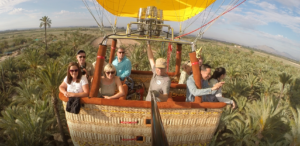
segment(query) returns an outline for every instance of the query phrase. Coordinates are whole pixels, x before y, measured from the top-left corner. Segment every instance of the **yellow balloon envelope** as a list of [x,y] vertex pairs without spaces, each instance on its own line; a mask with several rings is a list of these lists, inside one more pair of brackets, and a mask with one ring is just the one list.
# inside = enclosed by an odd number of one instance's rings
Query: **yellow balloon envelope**
[[137,17],[139,9],[140,8],[145,8],[148,6],[154,6],[158,8],[159,9],[163,10],[163,19],[167,21],[174,21],[181,22],[189,19],[193,17],[201,12],[211,5],[211,4],[215,2],[215,0],[97,0],[100,5],[109,12],[116,16],[125,17]]

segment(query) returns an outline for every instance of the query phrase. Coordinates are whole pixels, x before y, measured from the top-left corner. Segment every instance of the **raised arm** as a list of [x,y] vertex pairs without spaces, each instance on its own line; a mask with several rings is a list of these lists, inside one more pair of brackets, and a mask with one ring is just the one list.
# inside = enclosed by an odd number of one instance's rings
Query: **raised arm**
[[151,71],[154,66],[155,64],[153,53],[151,49],[150,42],[151,41],[147,41],[147,53],[149,61],[151,66]]

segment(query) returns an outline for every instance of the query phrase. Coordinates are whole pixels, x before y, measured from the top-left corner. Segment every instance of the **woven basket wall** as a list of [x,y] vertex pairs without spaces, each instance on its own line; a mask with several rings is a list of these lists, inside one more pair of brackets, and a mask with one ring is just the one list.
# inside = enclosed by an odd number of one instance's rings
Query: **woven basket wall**
[[[150,119],[151,112],[149,108],[137,108],[121,107],[89,104],[85,104],[81,109],[79,114],[74,114],[66,112],[66,117],[71,137],[75,146],[96,146],[104,145],[125,146],[129,145],[136,146],[151,146],[151,127],[144,123],[145,119]],[[187,145],[205,145],[210,141],[219,123],[220,117],[222,113],[222,109],[207,109],[207,112],[202,109],[159,109],[169,143],[170,146]],[[135,141],[136,136],[144,136],[144,142],[139,142]],[[66,106],[66,102],[63,102],[64,110]],[[120,123],[122,122],[129,122],[127,123]]]

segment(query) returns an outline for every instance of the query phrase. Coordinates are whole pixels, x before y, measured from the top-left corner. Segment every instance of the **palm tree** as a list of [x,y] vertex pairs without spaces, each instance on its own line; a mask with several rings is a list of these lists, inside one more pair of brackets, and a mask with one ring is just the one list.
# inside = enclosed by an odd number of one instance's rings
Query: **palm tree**
[[280,97],[282,96],[286,83],[287,84],[291,83],[292,79],[292,75],[290,75],[286,73],[281,73],[283,74],[279,74],[280,82],[282,83],[282,87]]
[[61,69],[61,65],[54,61],[49,61],[45,66],[45,67],[40,70],[38,76],[39,74],[39,77],[44,86],[44,92],[48,94],[51,98],[54,110],[55,115],[57,120],[57,122],[60,132],[62,138],[65,146],[68,146],[68,143],[66,138],[64,132],[63,128],[59,111],[58,106],[58,99],[59,87],[65,76],[66,76],[65,72],[66,71]]
[[[20,82],[19,83],[19,87],[16,87],[15,89],[18,94],[18,95],[13,97],[13,103],[12,101],[11,105],[17,104],[18,105],[26,105],[33,106],[38,103],[36,102],[41,99],[42,95],[42,90],[37,82],[39,82],[39,80],[35,80],[29,79],[27,77],[27,79]],[[44,100],[43,98],[42,100]]]
[[[262,95],[260,100],[253,101],[252,104],[247,104],[246,108],[247,118],[247,123],[250,123],[249,127],[256,130],[255,131],[256,135],[259,140],[261,141],[265,141],[269,143],[274,143],[278,142],[282,140],[284,134],[288,131],[289,131],[288,127],[284,122],[284,118],[286,117],[281,116],[282,112],[288,107],[286,106],[278,106],[279,102],[280,99],[279,99],[272,97],[265,97]],[[276,133],[280,133],[281,134],[276,134]]]
[[64,31],[65,43],[66,41],[66,40],[68,33],[67,31]]
[[291,131],[289,133],[285,134],[285,138],[290,141],[290,146],[295,146],[300,145],[300,108],[298,105],[296,109],[295,109],[292,107],[290,107],[290,109],[292,113],[292,118],[290,118],[291,122],[290,123]]
[[36,49],[26,49],[26,52],[24,53],[24,57],[23,59],[28,66],[32,69],[33,69],[33,74],[35,74],[38,67],[38,66],[42,64],[42,60],[44,56],[42,56],[40,55],[40,51]]
[[33,145],[40,145],[40,146],[49,144],[52,141],[49,141],[52,136],[53,130],[50,129],[53,124],[55,120],[53,113],[48,105],[49,104],[49,100],[44,101],[40,100],[35,106],[34,108],[14,107],[16,106],[6,108],[5,110],[1,112],[2,116],[0,119],[0,126],[3,131],[6,138],[6,142],[5,145],[16,145],[20,146]]
[[46,31],[47,27],[50,28],[51,26],[51,19],[47,16],[45,16],[41,18],[40,21],[41,21],[40,24],[40,28],[44,27],[45,31],[45,37],[46,51],[47,49],[47,38]]
[[232,132],[228,133],[224,133],[223,135],[225,138],[229,138],[229,140],[225,140],[231,143],[235,143],[233,144],[237,146],[243,146],[245,145],[250,146],[255,145],[255,142],[259,140],[254,136],[254,129],[251,128],[249,124],[250,123],[244,123],[243,121],[239,120],[235,120],[235,121],[231,123],[228,127],[228,129]]

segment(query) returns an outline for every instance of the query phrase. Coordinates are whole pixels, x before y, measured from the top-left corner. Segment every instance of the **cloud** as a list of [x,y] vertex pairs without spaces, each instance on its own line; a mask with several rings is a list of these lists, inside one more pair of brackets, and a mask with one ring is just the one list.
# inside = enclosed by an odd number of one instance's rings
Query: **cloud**
[[73,18],[85,18],[89,16],[89,15],[86,14],[88,13],[78,12],[71,12],[66,10],[62,10],[58,12],[55,12],[53,13],[55,18],[63,17],[66,18],[64,17]]
[[255,5],[257,5],[264,9],[267,9],[274,10],[278,8],[274,5],[276,4],[271,4],[267,2],[263,2],[259,3],[255,1],[249,1],[249,3],[251,3]]
[[296,7],[296,8],[300,6],[300,1],[298,0],[275,0],[278,2],[286,6],[294,8],[292,7]]
[[223,16],[227,21],[223,23],[225,23],[238,26],[245,29],[254,29],[258,26],[264,25],[268,25],[271,23],[277,23],[292,30],[293,31],[300,34],[300,17],[292,14],[296,13],[300,11],[292,11],[292,9],[288,8],[282,9],[278,9],[270,5],[263,2],[259,3],[255,1],[249,1],[253,4],[258,5],[263,7],[263,5],[269,5],[267,9],[248,8],[238,12],[237,11],[233,11]]
[[15,9],[8,13],[8,14],[12,15],[15,14],[19,14],[27,11],[22,8],[15,8]]
[[31,1],[29,0],[1,0],[0,3],[0,14],[3,13],[8,12],[13,10],[15,6],[24,2]]
[[55,12],[55,14],[60,15],[73,14],[76,12],[71,12],[64,10],[59,11],[61,12]]

